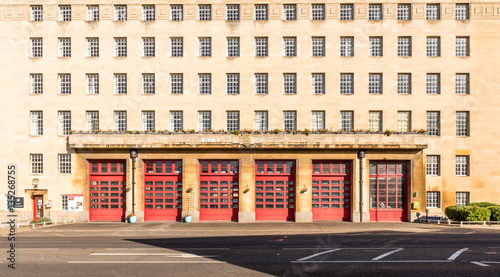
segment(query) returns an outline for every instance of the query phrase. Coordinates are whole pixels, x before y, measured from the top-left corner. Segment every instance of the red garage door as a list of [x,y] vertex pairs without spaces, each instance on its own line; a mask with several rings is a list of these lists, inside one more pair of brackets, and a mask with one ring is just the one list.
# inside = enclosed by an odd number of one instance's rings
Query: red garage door
[[145,166],[144,201],[144,217],[146,221],[181,221],[182,203],[182,161],[160,160],[158,161],[145,161]]
[[255,212],[256,220],[274,220],[281,221],[294,220],[295,216],[295,163],[292,161],[257,161],[255,166],[256,170],[256,174],[255,178],[256,182],[256,207]]
[[351,221],[351,179],[350,172],[351,162],[345,161],[313,161],[312,190],[312,204],[313,220],[324,220],[347,221]]
[[369,165],[370,207],[370,221],[407,221],[407,179],[408,163],[403,161],[370,161]]
[[200,161],[200,220],[237,221],[239,208],[238,202],[239,196],[239,186],[238,161]]
[[125,161],[89,161],[90,169],[90,189],[89,194],[90,204],[89,221],[124,221],[125,219],[126,200],[125,191],[126,187],[125,180]]

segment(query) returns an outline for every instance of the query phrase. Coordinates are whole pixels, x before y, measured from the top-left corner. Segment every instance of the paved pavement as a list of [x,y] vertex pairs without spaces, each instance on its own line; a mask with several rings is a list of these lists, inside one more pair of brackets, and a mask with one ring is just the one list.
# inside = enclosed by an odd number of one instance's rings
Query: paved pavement
[[37,229],[21,228],[16,232],[16,270],[7,268],[7,234],[0,228],[1,249],[0,276],[228,276],[367,276],[498,276],[500,271],[500,227],[486,226],[462,227],[408,223],[347,223],[343,222],[295,223],[207,223],[193,224],[151,222],[142,224],[104,223],[81,223],[56,226]]

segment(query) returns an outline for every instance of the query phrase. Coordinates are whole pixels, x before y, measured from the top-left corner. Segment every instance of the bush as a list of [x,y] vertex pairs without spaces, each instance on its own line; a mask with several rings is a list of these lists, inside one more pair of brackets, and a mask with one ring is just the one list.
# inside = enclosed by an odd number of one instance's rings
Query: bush
[[445,212],[446,215],[450,220],[455,221],[462,221],[462,219],[459,210],[460,210],[464,207],[462,206],[448,206],[450,207],[446,207]]
[[476,203],[471,203],[467,206],[472,206],[483,207],[487,208],[485,207],[496,206],[500,206],[500,205],[492,203],[486,202],[474,202]]
[[500,221],[500,205],[494,205],[496,206],[491,206],[487,208],[490,210],[491,214],[490,220],[493,221]]
[[445,213],[448,218],[454,221],[489,221],[492,211],[488,208],[481,207],[475,206],[450,206],[445,209]]

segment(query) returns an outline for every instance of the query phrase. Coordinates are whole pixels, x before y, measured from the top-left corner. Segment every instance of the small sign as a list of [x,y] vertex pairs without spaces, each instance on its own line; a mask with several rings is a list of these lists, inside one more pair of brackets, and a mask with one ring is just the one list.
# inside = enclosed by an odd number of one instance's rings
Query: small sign
[[48,200],[46,204],[45,205],[46,208],[52,208],[52,200]]
[[69,194],[68,197],[68,211],[83,211],[83,195],[81,194]]
[[16,197],[14,201],[14,208],[24,208],[24,197]]

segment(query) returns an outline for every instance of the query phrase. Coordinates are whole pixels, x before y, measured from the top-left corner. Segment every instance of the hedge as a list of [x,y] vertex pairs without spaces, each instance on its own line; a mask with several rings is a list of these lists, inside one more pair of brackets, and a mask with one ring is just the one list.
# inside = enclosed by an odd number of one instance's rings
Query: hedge
[[484,208],[494,206],[500,206],[500,205],[492,203],[486,202],[474,202],[476,203],[471,203],[467,206],[471,206],[484,207]]
[[481,207],[475,206],[450,206],[445,209],[445,213],[448,218],[454,221],[490,221],[492,211],[488,208]]
[[500,206],[498,205],[496,206],[491,206],[487,208],[491,211],[491,215],[490,220],[493,221],[500,221]]

